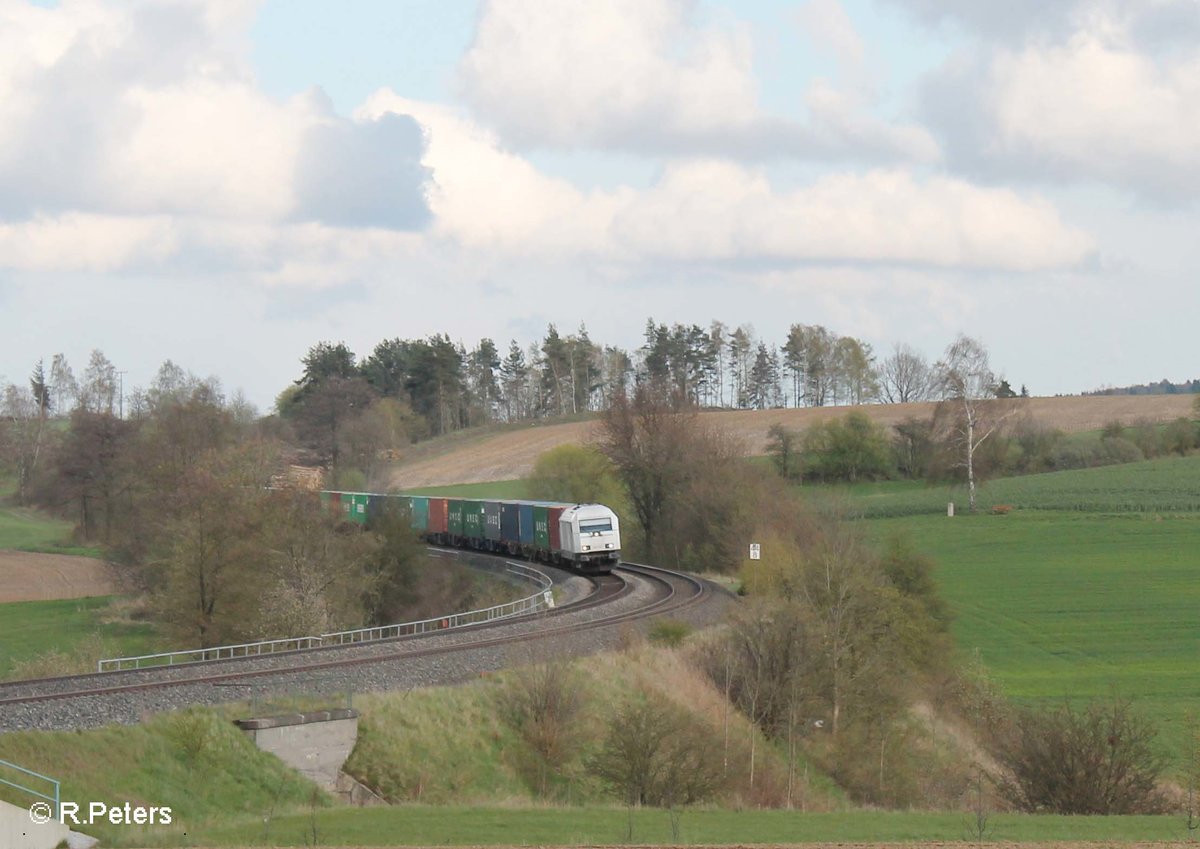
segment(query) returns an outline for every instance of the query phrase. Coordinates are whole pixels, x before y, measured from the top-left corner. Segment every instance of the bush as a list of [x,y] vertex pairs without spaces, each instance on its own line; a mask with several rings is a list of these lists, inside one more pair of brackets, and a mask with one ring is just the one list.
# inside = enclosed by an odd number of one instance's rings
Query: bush
[[1105,437],[1100,441],[1099,454],[1103,464],[1119,464],[1137,462],[1144,460],[1144,456],[1138,446],[1129,440],[1122,437]]
[[890,447],[883,429],[862,412],[851,412],[841,419],[811,426],[804,434],[802,446],[802,461],[805,477],[828,481],[843,481],[874,480],[888,477],[892,471]]
[[1163,812],[1166,803],[1157,783],[1166,761],[1152,748],[1157,730],[1122,699],[1076,711],[1069,703],[1051,710],[1027,710],[1020,713],[998,747],[997,760],[1008,775],[999,781],[999,790],[1011,804],[1023,812],[1083,815],[1147,814]]
[[1167,425],[1162,434],[1162,443],[1164,452],[1184,456],[1196,447],[1197,443],[1196,426],[1188,419],[1184,417],[1179,417]]
[[649,631],[649,638],[652,643],[668,647],[678,647],[692,631],[692,627],[688,623],[677,620],[665,619],[656,622]]

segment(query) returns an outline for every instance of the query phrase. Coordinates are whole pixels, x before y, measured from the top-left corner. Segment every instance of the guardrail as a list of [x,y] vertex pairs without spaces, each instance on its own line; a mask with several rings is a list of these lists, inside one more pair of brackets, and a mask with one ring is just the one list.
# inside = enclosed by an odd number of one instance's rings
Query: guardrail
[[44,801],[52,805],[53,819],[58,821],[61,803],[61,786],[59,781],[24,768],[9,762],[0,760],[0,768],[5,768],[13,770],[24,775],[47,783],[47,789],[52,789],[54,795],[49,795],[29,787],[24,786],[0,777],[0,783]]
[[458,628],[537,612],[553,605],[550,589],[554,582],[540,571],[524,564],[506,561],[506,574],[537,584],[537,592],[514,601],[470,611],[454,613],[422,620],[329,633],[314,636],[296,637],[242,644],[99,660],[97,666],[97,673],[253,657],[314,648],[365,643]]

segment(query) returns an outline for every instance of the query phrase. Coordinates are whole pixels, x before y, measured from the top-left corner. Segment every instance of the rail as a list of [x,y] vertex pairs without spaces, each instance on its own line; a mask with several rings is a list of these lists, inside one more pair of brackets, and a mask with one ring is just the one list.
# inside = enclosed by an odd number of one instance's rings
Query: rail
[[61,807],[61,786],[59,781],[0,759],[0,769],[10,769],[29,777],[45,782],[53,792],[53,796],[0,777],[0,784],[10,787],[44,801],[52,805],[52,818],[58,821]]
[[239,659],[323,647],[366,643],[459,628],[534,613],[553,605],[550,589],[554,583],[545,573],[524,564],[506,561],[506,573],[520,579],[534,583],[538,588],[535,593],[510,602],[470,611],[453,613],[417,621],[328,633],[315,636],[295,637],[241,644],[98,660],[98,673],[187,664],[209,661]]

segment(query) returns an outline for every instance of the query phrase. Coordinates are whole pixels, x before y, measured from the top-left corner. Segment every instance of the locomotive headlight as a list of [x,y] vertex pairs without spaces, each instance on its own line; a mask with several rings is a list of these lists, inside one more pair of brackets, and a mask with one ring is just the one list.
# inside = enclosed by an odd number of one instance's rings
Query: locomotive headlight
[[583,545],[582,548],[583,551],[589,551],[591,550],[591,546],[589,545]]
[[611,549],[613,548],[613,544],[611,543],[606,543],[605,545],[606,549]]

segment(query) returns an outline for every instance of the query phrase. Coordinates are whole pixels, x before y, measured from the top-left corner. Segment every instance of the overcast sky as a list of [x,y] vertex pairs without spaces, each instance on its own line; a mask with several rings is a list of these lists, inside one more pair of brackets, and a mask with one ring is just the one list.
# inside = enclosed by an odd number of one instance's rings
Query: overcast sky
[[37,359],[62,351],[80,373],[92,348],[101,348],[134,385],[145,385],[167,357],[201,375],[216,374],[264,408],[299,371],[298,359],[317,340],[344,341],[364,355],[381,339],[447,333],[471,347],[483,336],[529,343],[554,321],[565,333],[585,322],[594,340],[637,348],[645,321],[751,323],[762,338],[782,343],[790,323],[816,323],[869,340],[880,354],[902,340],[935,357],[959,330],[987,343],[997,369],[1035,394],[1072,393],[1104,385],[1198,377],[1196,327],[1200,311],[1200,6],[1196,0],[741,0],[389,0],[0,1],[0,376],[24,382]]

